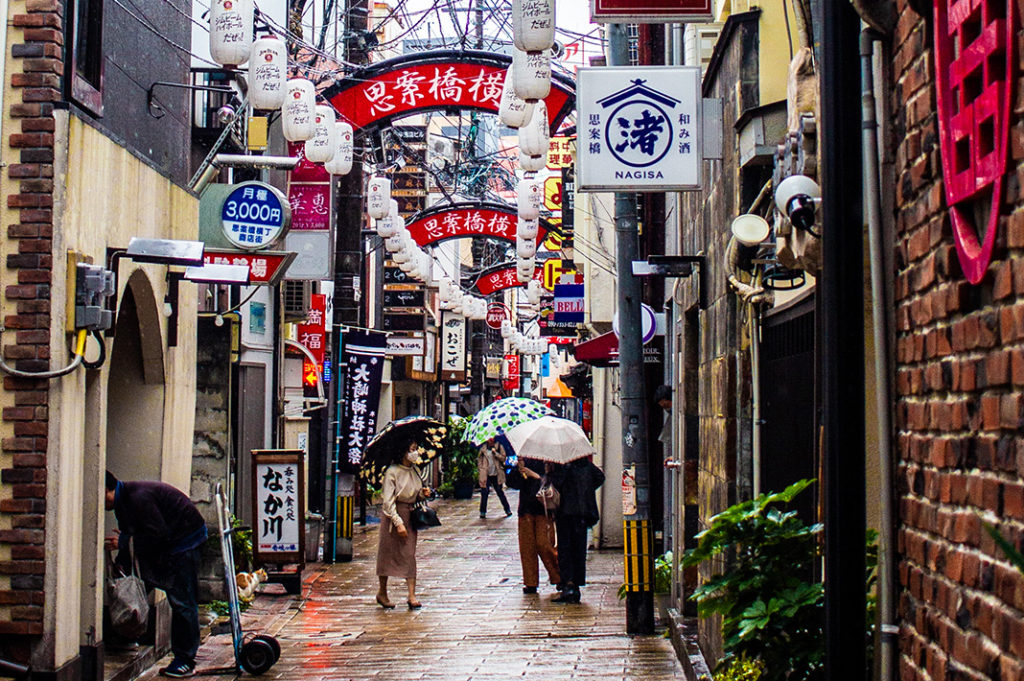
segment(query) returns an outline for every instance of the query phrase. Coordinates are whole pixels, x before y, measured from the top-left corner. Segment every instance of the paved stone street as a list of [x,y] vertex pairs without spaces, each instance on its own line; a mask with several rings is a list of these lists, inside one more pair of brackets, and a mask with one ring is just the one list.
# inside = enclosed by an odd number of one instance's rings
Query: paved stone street
[[[498,679],[682,679],[682,671],[668,639],[659,636],[631,637],[624,634],[624,609],[616,594],[622,576],[620,551],[590,552],[588,579],[580,606],[551,603],[555,588],[542,584],[540,595],[523,595],[514,516],[505,520],[497,500],[492,497],[487,520],[478,519],[477,500],[435,502],[444,527],[421,532],[418,555],[420,612],[406,609],[404,579],[388,589],[397,609],[385,611],[373,602],[377,584],[374,572],[378,525],[356,530],[355,559],[350,563],[309,568],[301,599],[269,594],[280,587],[271,584],[244,616],[247,632],[258,626],[277,636],[282,648],[281,659],[263,678],[341,681],[345,679],[444,679],[448,681]],[[230,664],[230,635],[211,636],[199,651],[199,668]],[[514,491],[508,498],[515,509]]]

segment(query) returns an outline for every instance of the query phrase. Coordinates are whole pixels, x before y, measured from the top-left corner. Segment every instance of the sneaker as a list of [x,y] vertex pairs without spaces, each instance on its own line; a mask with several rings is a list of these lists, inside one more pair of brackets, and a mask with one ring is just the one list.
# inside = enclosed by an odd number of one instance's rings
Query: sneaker
[[170,665],[159,670],[160,675],[173,678],[185,678],[195,675],[195,666],[193,663],[178,661],[173,661]]

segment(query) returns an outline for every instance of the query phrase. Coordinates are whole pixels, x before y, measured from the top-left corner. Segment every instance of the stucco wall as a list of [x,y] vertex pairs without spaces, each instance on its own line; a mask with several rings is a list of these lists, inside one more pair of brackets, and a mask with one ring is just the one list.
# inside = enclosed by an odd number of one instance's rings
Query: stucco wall
[[[94,372],[80,370],[67,379],[51,384],[51,434],[47,468],[49,480],[46,545],[51,561],[47,568],[46,628],[53,633],[55,667],[78,654],[84,631],[91,626],[101,630],[97,607],[84,609],[96,618],[92,621],[79,621],[80,601],[103,598],[93,590],[103,586],[98,548],[106,520],[103,516],[83,516],[83,508],[103,514],[100,500],[106,428],[95,426],[108,420],[106,386],[109,363]],[[53,253],[63,255],[68,249],[91,255],[96,263],[105,263],[107,249],[126,247],[131,236],[195,239],[198,203],[190,194],[163,177],[96,130],[64,112],[57,112],[57,149],[67,146],[66,160],[56,159],[57,210]],[[166,348],[167,317],[157,316],[164,383],[162,455],[158,469],[163,480],[188,492],[195,393],[195,292],[192,284],[182,284],[179,305],[178,346]],[[141,268],[152,287],[151,309],[161,309],[166,291],[166,267],[153,265],[139,266],[123,260],[119,268],[118,297],[120,301],[131,272]],[[54,257],[53,301],[65,300],[66,258]],[[53,305],[52,347],[64,349],[64,305]],[[92,574],[82,570],[82,556],[91,553],[95,563]],[[99,383],[86,399],[86,374]],[[106,339],[109,357],[117,342],[117,337]]]

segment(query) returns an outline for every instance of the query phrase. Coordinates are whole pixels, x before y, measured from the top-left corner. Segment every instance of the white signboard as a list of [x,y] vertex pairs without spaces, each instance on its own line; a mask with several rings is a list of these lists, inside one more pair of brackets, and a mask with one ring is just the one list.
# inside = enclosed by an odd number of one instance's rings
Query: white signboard
[[386,354],[389,356],[423,356],[425,353],[425,339],[421,336],[417,337],[407,336],[390,335],[387,339],[387,347]]
[[702,174],[700,67],[623,67],[601,67],[580,69],[577,76],[578,130],[577,154],[578,160],[577,191],[608,191],[653,192],[701,189]]
[[257,459],[255,464],[256,490],[256,521],[254,529],[254,539],[257,551],[262,554],[291,553],[300,551],[300,499],[302,492],[299,485],[299,467],[292,463],[264,463]]
[[466,371],[466,359],[465,336],[466,321],[463,316],[447,312],[444,315],[441,340],[442,348],[441,365],[442,379],[452,374],[459,374]]

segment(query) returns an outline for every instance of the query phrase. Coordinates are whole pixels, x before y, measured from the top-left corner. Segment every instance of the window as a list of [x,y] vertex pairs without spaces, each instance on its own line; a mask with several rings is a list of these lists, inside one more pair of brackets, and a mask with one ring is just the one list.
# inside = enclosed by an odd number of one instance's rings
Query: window
[[103,0],[75,0],[68,5],[69,33],[72,55],[71,62],[73,66],[69,74],[69,98],[96,116],[103,116],[102,94],[104,63],[102,44],[103,10]]

